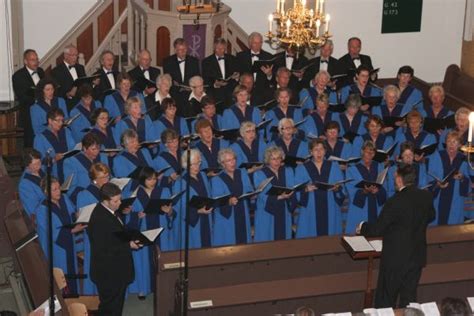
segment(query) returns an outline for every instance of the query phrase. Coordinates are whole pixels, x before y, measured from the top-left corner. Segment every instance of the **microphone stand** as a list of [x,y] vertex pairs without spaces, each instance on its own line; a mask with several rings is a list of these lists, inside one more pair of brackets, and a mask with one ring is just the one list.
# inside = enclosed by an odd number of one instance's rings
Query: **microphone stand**
[[54,268],[53,259],[53,230],[52,217],[51,184],[52,162],[52,158],[49,151],[47,151],[46,156],[46,162],[47,168],[46,172],[47,198],[48,222],[48,244],[49,254],[49,287],[50,293],[49,304],[50,316],[54,315],[55,308],[54,291],[54,283],[53,266]]

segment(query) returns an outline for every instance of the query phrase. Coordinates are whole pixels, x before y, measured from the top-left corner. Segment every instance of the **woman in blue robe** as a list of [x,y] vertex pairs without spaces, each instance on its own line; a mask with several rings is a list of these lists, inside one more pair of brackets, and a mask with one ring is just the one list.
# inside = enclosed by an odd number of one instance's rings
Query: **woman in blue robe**
[[153,159],[158,171],[168,167],[172,167],[165,171],[161,180],[160,185],[167,187],[170,189],[172,188],[173,184],[182,172],[181,165],[181,152],[179,144],[179,135],[175,130],[171,129],[165,129],[161,135],[161,142],[164,149],[160,151],[159,155]]
[[136,131],[139,138],[139,142],[150,141],[154,140],[159,139],[159,135],[155,133],[153,123],[148,115],[143,116],[141,112],[141,108],[140,99],[137,97],[130,97],[125,103],[124,107],[124,111],[127,116],[118,122],[115,127],[114,134],[115,142],[120,144],[120,138],[123,132],[128,129],[132,129]]
[[[139,180],[140,185],[137,192],[137,198],[132,207],[132,211],[128,216],[128,220],[126,224],[128,228],[143,231],[164,227],[163,231],[155,241],[155,245],[159,246],[161,251],[170,251],[178,249],[178,227],[175,227],[176,214],[174,213],[171,205],[162,206],[158,209],[148,204],[156,200],[171,197],[169,188],[156,186],[158,181],[155,171],[152,168],[146,167],[140,171]],[[135,274],[135,278],[128,288],[128,293],[138,294],[139,297],[144,297],[152,292],[152,273],[154,273],[154,261],[155,251],[153,246],[147,246],[132,252],[134,264]],[[145,210],[153,210],[153,213],[145,213]]]
[[[249,95],[248,91],[246,87],[242,85],[238,85],[234,90],[233,94],[235,99],[236,99],[236,103],[227,109],[223,112],[222,129],[239,129],[242,122],[247,121],[251,121],[258,125],[262,120],[259,110],[255,107],[247,103],[249,99]],[[263,137],[263,131],[262,129],[259,136]]]
[[[189,206],[189,248],[205,248],[213,246],[212,221],[212,216],[213,208],[208,208],[204,207],[199,209]],[[189,198],[196,196],[211,197],[211,190],[209,182],[206,175],[200,171],[201,156],[199,151],[195,149],[190,149],[190,187]],[[176,207],[178,224],[179,226],[178,232],[180,241],[179,244],[181,248],[184,248],[185,242],[185,234],[186,212],[188,205],[186,198],[186,194],[183,194],[179,200]],[[173,184],[172,194],[176,194],[186,189],[188,176],[187,171]],[[187,169],[187,159],[188,151],[184,151],[181,161],[183,169]]]
[[[218,139],[214,137],[211,123],[207,120],[201,120],[196,123],[196,132],[199,136],[200,140],[195,143],[193,147],[200,151],[201,157],[201,171],[209,168],[220,168],[218,161],[218,152],[223,148],[229,147],[228,142],[222,139]],[[215,172],[210,172],[210,175],[215,175]],[[207,172],[209,176],[209,172]]]
[[[94,163],[91,167],[88,173],[89,174],[91,183],[83,190],[78,193],[76,205],[79,212],[84,207],[101,202],[100,201],[100,189],[104,184],[109,182],[110,176],[110,170],[104,163]],[[97,288],[90,278],[90,264],[91,254],[90,243],[87,230],[84,230],[83,239],[84,257],[83,262],[83,273],[88,276],[83,280],[82,295],[97,295]]]
[[[384,100],[381,105],[372,108],[372,115],[378,116],[383,120],[390,118],[400,118],[404,116],[408,113],[408,108],[405,108],[403,104],[398,102],[400,95],[400,91],[395,85],[389,85],[384,88]],[[398,130],[404,123],[403,121],[398,121],[394,123],[394,126],[385,126],[383,130],[384,134],[393,138],[394,139]]]
[[254,177],[255,187],[259,187],[266,179],[272,178],[271,182],[264,189],[257,197],[257,207],[255,213],[255,229],[254,242],[262,242],[276,240],[292,239],[292,219],[293,213],[296,207],[296,196],[293,194],[269,195],[268,192],[273,185],[291,187],[295,185],[294,173],[292,168],[283,166],[283,162],[285,154],[281,148],[273,145],[268,147],[265,151],[265,167],[255,172]]
[[66,152],[73,150],[76,144],[68,128],[63,128],[64,118],[63,111],[58,108],[54,108],[49,111],[47,116],[48,120],[48,128],[41,133],[35,136],[33,148],[40,152],[43,159],[43,163],[46,164],[46,159],[47,153],[51,157],[53,162],[52,167],[52,174],[62,182],[65,180],[63,167],[64,161],[63,157]]
[[[421,115],[425,118],[441,119],[455,114],[450,110],[443,104],[445,99],[445,95],[444,88],[439,85],[435,85],[430,88],[429,93],[429,97],[432,105],[421,107],[420,111]],[[434,133],[438,141],[443,131],[444,130],[439,130]]]
[[[379,88],[374,86],[369,82],[370,72],[371,69],[364,65],[361,65],[357,68],[356,73],[355,81],[353,84],[343,87],[340,92],[341,94],[341,102],[345,104],[351,94],[355,94],[359,95],[363,97],[375,97],[382,96],[382,90]],[[364,103],[361,107],[361,111],[365,112],[369,110],[369,105]]]
[[100,140],[96,134],[87,133],[82,140],[82,151],[74,156],[66,159],[64,163],[64,176],[66,180],[72,174],[72,181],[68,191],[68,195],[73,203],[76,203],[77,194],[90,185],[89,171],[93,163],[101,162],[107,165],[107,156],[100,154]]
[[54,96],[55,90],[55,83],[50,79],[44,78],[38,82],[36,90],[36,103],[31,106],[30,111],[31,122],[34,134],[34,135],[38,135],[42,133],[47,127],[47,115],[50,110],[54,108],[58,108],[63,111],[64,119],[69,117],[67,108],[65,100],[62,98]]
[[114,136],[114,129],[111,124],[108,124],[109,120],[109,115],[108,111],[104,108],[97,108],[93,113],[91,117],[93,124],[91,128],[90,132],[99,136],[103,148],[108,149],[113,149],[117,148],[120,143],[116,143]]
[[162,115],[155,121],[153,123],[155,131],[155,135],[160,136],[164,130],[169,128],[174,130],[181,136],[189,135],[190,133],[188,126],[185,119],[181,117],[176,115],[177,107],[175,101],[171,98],[165,98],[161,103],[161,107]]
[[415,147],[412,141],[406,141],[402,142],[399,148],[400,152],[398,163],[391,166],[388,172],[387,177],[386,183],[387,193],[387,197],[393,196],[396,192],[394,176],[399,164],[406,164],[413,165],[417,172],[417,176],[415,184],[418,188],[425,188],[428,184],[428,178],[426,168],[423,163],[417,163],[415,160]]
[[128,73],[121,73],[117,76],[118,90],[106,96],[104,100],[104,107],[108,110],[110,117],[114,118],[116,124],[121,119],[120,117],[125,113],[124,110],[125,103],[129,98],[133,97],[137,97],[140,99],[140,103],[142,107],[140,112],[145,113],[146,109],[145,102],[142,94],[136,91],[131,90],[132,84],[132,79]]
[[274,140],[270,145],[275,145],[283,149],[284,154],[290,156],[304,158],[309,156],[308,147],[306,141],[300,140],[294,137],[296,131],[293,120],[288,118],[283,118],[279,123],[278,127],[280,135],[280,137]]
[[330,104],[338,104],[338,97],[336,91],[332,90],[328,85],[330,82],[330,74],[324,70],[320,70],[315,76],[313,82],[313,86],[305,89],[301,90],[299,94],[299,100],[304,101],[302,105],[302,110],[304,115],[311,114],[315,109],[317,97],[322,94],[328,95]]
[[89,129],[93,125],[92,120],[92,114],[97,108],[101,108],[101,102],[93,99],[93,88],[89,85],[83,85],[78,89],[77,94],[80,99],[79,103],[71,110],[70,117],[74,117],[79,114],[79,116],[71,123],[70,128],[76,143],[80,142]]
[[[464,154],[459,151],[460,145],[460,137],[457,132],[453,131],[446,136],[446,149],[435,153],[430,158],[428,168],[428,174],[430,179],[434,179],[432,189],[435,198],[434,203],[436,211],[436,217],[432,225],[461,224],[464,220],[464,211],[465,201],[470,192],[470,172]],[[452,170],[456,170],[453,176],[448,179],[446,183],[441,183],[434,178],[442,179],[448,175]]]
[[465,144],[467,143],[469,124],[469,115],[471,111],[465,107],[461,107],[456,110],[455,115],[455,122],[456,126],[452,129],[445,129],[440,136],[439,140],[438,149],[441,150],[445,149],[446,144],[445,143],[447,134],[452,130],[456,131],[459,133],[461,140],[461,144]]
[[[51,200],[53,244],[53,266],[62,269],[65,274],[75,275],[78,274],[76,253],[74,238],[74,234],[84,230],[85,225],[79,224],[72,229],[63,227],[65,225],[69,225],[73,223],[75,219],[75,207],[67,196],[61,194],[60,185],[57,179],[51,178]],[[48,201],[44,200],[39,206],[36,212],[36,227],[40,244],[46,257],[49,257],[48,221]],[[78,285],[76,279],[67,279],[68,292],[71,294],[78,294]],[[42,187],[44,192],[47,192],[47,184],[43,180]]]
[[308,116],[303,124],[302,128],[306,135],[317,136],[324,136],[325,125],[331,121],[333,121],[335,115],[331,112],[328,111],[329,107],[329,100],[327,94],[319,94],[316,100],[316,110]]
[[283,118],[291,118],[295,122],[299,122],[303,120],[303,115],[301,109],[295,106],[290,106],[289,102],[291,97],[291,90],[288,88],[278,88],[275,93],[278,105],[267,112],[266,112],[265,116],[266,120],[272,120],[267,126],[267,139],[271,137],[272,141],[273,140],[278,137],[278,125],[279,121]]
[[18,191],[20,200],[24,209],[29,216],[35,215],[35,213],[38,207],[43,201],[45,197],[44,193],[40,186],[41,180],[45,175],[41,168],[42,167],[41,160],[41,154],[37,150],[31,149],[25,152],[23,160],[26,165],[26,167],[20,179]]
[[312,139],[309,144],[309,150],[313,158],[302,165],[298,166],[295,172],[295,183],[308,183],[304,191],[300,193],[299,204],[301,205],[297,221],[296,238],[301,238],[330,235],[341,234],[342,230],[341,207],[345,198],[341,185],[337,185],[331,188],[319,188],[315,182],[334,184],[345,179],[337,163],[332,162],[325,159],[326,152],[324,140],[320,139]]
[[[365,123],[367,133],[364,134],[355,138],[352,146],[353,150],[352,155],[354,157],[359,157],[360,153],[360,149],[365,141],[370,141],[374,143],[376,147],[376,150],[388,150],[393,144],[393,138],[382,133],[383,123],[380,117],[376,116],[370,116]],[[389,160],[392,157],[388,157]]]
[[362,189],[355,186],[362,180],[375,182],[379,173],[383,171],[383,165],[372,160],[375,154],[376,148],[374,143],[370,141],[366,141],[362,147],[361,154],[362,158],[361,162],[349,167],[346,174],[346,179],[353,179],[353,181],[347,183],[346,185],[349,196],[349,205],[345,233],[348,234],[353,234],[356,230],[357,225],[362,221],[367,221],[374,224],[382,207],[386,200],[386,190],[383,186],[379,187],[373,186],[366,186]]
[[[396,137],[395,141],[397,144],[394,154],[396,156],[400,155],[400,147],[403,142],[408,141],[412,142],[416,150],[424,146],[434,144],[437,142],[435,136],[423,130],[423,118],[418,111],[414,110],[414,111],[409,112],[406,118],[407,124],[407,128],[404,130],[400,129]],[[428,156],[415,154],[415,161],[421,163],[425,163]]]
[[398,82],[397,86],[401,92],[400,98],[397,102],[404,104],[404,108],[406,108],[406,112],[408,112],[422,106],[423,96],[421,91],[409,83],[413,79],[414,72],[413,68],[409,66],[402,66],[398,71],[397,76]]
[[241,244],[246,244],[251,242],[251,233],[249,207],[249,198],[239,199],[237,198],[243,194],[252,192],[253,188],[248,174],[245,169],[238,169],[235,154],[230,148],[226,148],[219,151],[218,160],[223,169],[219,174],[211,179],[211,193],[213,197],[217,197],[225,195],[231,195],[228,205],[219,207],[214,210],[213,246],[217,246]]
[[205,119],[211,122],[213,128],[219,130],[222,128],[222,115],[217,114],[216,107],[216,103],[214,98],[206,95],[201,100],[201,107],[202,113],[198,114],[195,120],[192,121],[191,126],[191,131],[192,133],[196,132],[195,125],[199,119]]
[[346,136],[347,133],[351,133],[355,135],[361,135],[365,133],[365,124],[367,117],[360,111],[361,105],[361,100],[359,95],[350,95],[347,100],[345,104],[346,111],[335,115],[335,119],[339,124],[341,128],[341,135],[352,143],[353,139]]
[[340,126],[337,121],[331,121],[326,124],[324,134],[325,138],[326,152],[326,158],[333,156],[338,158],[347,159],[352,157],[352,145],[348,142],[344,141],[339,138]]
[[[257,137],[256,126],[253,122],[246,121],[241,124],[240,131],[241,138],[239,139],[230,146],[236,155],[237,162],[237,166],[239,166],[243,163],[254,162],[263,162],[264,158],[264,153],[267,146],[265,142]],[[250,174],[257,170],[251,169],[253,170],[247,170],[249,174]]]

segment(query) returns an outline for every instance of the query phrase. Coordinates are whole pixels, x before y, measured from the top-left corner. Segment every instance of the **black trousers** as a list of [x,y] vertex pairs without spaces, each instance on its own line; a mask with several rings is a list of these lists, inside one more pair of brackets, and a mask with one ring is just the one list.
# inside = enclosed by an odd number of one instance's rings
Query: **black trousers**
[[380,268],[375,298],[375,308],[381,308],[388,307],[397,308],[397,299],[399,296],[399,307],[402,308],[406,307],[411,302],[417,302],[417,288],[421,274],[422,268],[421,266],[409,266],[398,269],[390,269],[384,268],[382,263]]
[[96,284],[98,289],[99,299],[98,315],[103,316],[121,316],[123,308],[127,286],[127,284],[119,285],[121,284],[100,284],[100,282]]

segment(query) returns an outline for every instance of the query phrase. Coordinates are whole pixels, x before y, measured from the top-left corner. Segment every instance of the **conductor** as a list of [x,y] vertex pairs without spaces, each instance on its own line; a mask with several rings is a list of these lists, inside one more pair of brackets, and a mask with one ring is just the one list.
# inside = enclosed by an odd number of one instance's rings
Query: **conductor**
[[383,245],[375,301],[375,308],[392,307],[396,309],[399,296],[399,306],[403,308],[411,302],[416,302],[417,287],[421,275],[422,269],[426,264],[426,227],[435,217],[435,210],[433,206],[433,197],[431,192],[417,188],[415,184],[417,175],[415,167],[411,165],[400,165],[395,172],[395,185],[398,192],[386,202],[375,224],[363,222],[358,226],[358,233],[365,236],[383,236]]

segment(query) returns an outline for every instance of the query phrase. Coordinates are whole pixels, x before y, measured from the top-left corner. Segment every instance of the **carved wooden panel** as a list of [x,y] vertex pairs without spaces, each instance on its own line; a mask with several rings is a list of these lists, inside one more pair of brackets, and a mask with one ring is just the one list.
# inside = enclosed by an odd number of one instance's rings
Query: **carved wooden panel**
[[171,5],[170,0],[159,0],[158,5],[158,9],[161,10],[166,11],[170,11],[171,9]]
[[92,56],[93,54],[93,27],[91,23],[78,37],[77,40],[77,48],[79,52],[84,54],[85,63],[87,63]]
[[214,40],[218,39],[216,38],[221,38],[222,36],[222,29],[221,25],[217,25],[214,30]]
[[98,41],[99,45],[100,45],[109,32],[112,27],[113,27],[114,21],[113,3],[112,3],[99,15],[98,20]]
[[169,56],[170,56],[170,32],[168,28],[164,27],[159,27],[157,31],[156,38],[156,62],[158,66],[162,66],[163,64],[163,59]]

